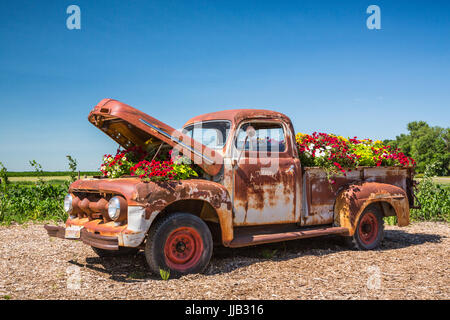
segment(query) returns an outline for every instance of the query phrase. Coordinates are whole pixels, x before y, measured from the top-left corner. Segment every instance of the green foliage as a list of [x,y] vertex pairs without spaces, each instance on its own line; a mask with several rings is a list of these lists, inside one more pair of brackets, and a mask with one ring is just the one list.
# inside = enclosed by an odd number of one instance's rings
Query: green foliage
[[7,185],[8,183],[9,185],[8,174],[7,170],[4,166],[2,162],[0,162],[0,178],[4,191],[6,191]]
[[[68,185],[67,182],[61,185],[57,185],[51,184],[43,180],[40,175],[38,181],[32,185],[22,185],[5,183],[7,180],[2,179],[2,188],[0,188],[0,223],[10,224],[12,222],[22,223],[31,220],[38,220],[45,221],[49,220],[60,221],[66,220],[67,216],[63,208],[63,201],[66,194]],[[42,168],[40,164],[33,160],[29,163],[34,168],[36,173],[42,173]],[[1,165],[0,173],[5,175],[6,169]]]
[[76,159],[75,159],[71,156],[70,155],[66,155],[67,160],[68,158],[70,172],[69,177],[70,175],[70,181],[73,182],[77,179],[77,163]]
[[443,221],[450,222],[450,185],[441,185],[433,182],[432,177],[442,169],[439,163],[431,163],[426,168],[423,179],[419,184],[416,195],[421,206],[421,209],[411,209],[411,220],[420,220]]
[[26,222],[28,220],[48,220],[61,221],[67,218],[66,214],[63,208],[63,203],[67,190],[67,186],[56,186],[44,183],[44,184],[37,183],[33,186],[12,185],[7,188],[6,194],[2,191],[0,195],[0,223],[10,223],[14,221],[20,223]]
[[35,172],[38,179],[38,184],[42,184],[44,183],[42,178],[43,174],[42,166],[34,160],[30,160],[32,161],[29,161],[30,165],[33,167]]
[[170,275],[170,270],[166,270],[168,271],[161,269],[160,270],[160,275],[162,280],[167,281],[169,279]]
[[262,257],[265,259],[272,259],[277,252],[278,250],[276,249],[272,250],[268,249],[264,249],[261,253]]
[[425,121],[415,121],[408,123],[407,128],[410,133],[397,136],[395,140],[386,140],[385,143],[401,149],[405,154],[415,159],[417,163],[416,172],[420,173],[424,173],[427,166],[433,163],[437,165],[436,174],[440,176],[445,176],[450,175],[450,128],[443,128],[436,126],[431,128]]
[[384,217],[384,222],[389,225],[394,226],[392,225],[397,225],[397,217],[395,216],[387,216],[389,217]]
[[188,179],[194,177],[198,177],[198,173],[189,165],[190,163],[188,159],[184,157],[181,157],[175,161],[174,162],[173,168],[173,172],[176,173],[176,179],[182,180],[184,179]]

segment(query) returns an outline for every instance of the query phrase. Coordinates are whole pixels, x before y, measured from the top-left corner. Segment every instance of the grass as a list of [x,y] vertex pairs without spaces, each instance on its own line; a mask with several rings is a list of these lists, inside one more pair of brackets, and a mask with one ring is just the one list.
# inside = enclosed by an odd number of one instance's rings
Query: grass
[[[35,185],[39,178],[38,176],[14,176],[12,177],[8,177],[8,180],[12,186],[18,185],[31,186]],[[70,176],[67,175],[63,176],[45,175],[40,178],[44,181],[44,182],[53,185],[63,185],[65,182],[70,181]],[[94,176],[90,175],[81,175],[80,173],[80,178],[91,178]]]
[[[17,177],[8,177],[8,180],[13,183],[14,182],[34,182],[38,181],[39,177],[35,176],[19,176]],[[44,176],[43,175],[42,180],[46,181],[55,180],[66,181],[70,179],[70,177],[68,176]]]
[[433,182],[440,184],[450,184],[450,177],[434,177],[433,180]]
[[[17,177],[35,177],[39,176],[48,177],[69,177],[71,172],[67,171],[45,171],[41,172],[31,171],[20,171],[22,172],[15,171],[17,172],[13,171],[12,172],[8,171],[7,176],[8,174],[8,178]],[[101,172],[97,171],[80,171],[80,176],[94,176],[101,175]]]
[[[36,183],[36,181],[24,180],[20,180],[18,181],[14,181],[10,182],[10,185],[13,186],[34,186]],[[46,183],[57,186],[58,185],[62,185],[69,180],[57,179],[53,179],[49,180],[46,180]]]
[[[39,177],[35,176],[28,177],[24,176],[20,176],[22,177],[14,177],[8,178],[9,182],[13,185],[34,185],[39,179]],[[53,185],[61,185],[68,181],[70,181],[70,176],[44,176],[40,178],[47,183]],[[91,178],[94,176],[85,176],[81,175],[80,178]]]
[[272,259],[277,252],[278,250],[276,249],[272,250],[268,249],[264,249],[261,253],[261,256],[265,259]]
[[[450,184],[450,177],[446,176],[448,177],[442,176],[444,177],[433,177],[432,179],[434,183],[445,185]],[[422,177],[419,177],[415,176],[415,180],[419,182],[423,179],[423,174]]]

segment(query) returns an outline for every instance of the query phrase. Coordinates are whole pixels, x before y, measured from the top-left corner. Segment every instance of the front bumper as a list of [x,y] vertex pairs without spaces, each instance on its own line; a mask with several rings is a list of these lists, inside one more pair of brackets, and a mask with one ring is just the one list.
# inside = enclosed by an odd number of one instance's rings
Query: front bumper
[[64,227],[46,225],[45,228],[50,236],[66,239],[72,239],[81,240],[88,245],[99,248],[109,250],[119,250],[119,247],[140,247],[143,243],[150,225],[157,213],[153,214],[147,218],[145,208],[141,206],[129,206],[128,209],[127,223],[119,225],[112,221],[106,222],[101,219],[78,218],[68,219]]
[[52,237],[56,237],[69,240],[80,240],[84,243],[93,247],[108,250],[119,250],[119,241],[117,236],[106,236],[91,232],[83,228],[80,231],[80,239],[72,238],[66,238],[66,228],[61,226],[44,225],[44,227],[47,231],[48,235]]

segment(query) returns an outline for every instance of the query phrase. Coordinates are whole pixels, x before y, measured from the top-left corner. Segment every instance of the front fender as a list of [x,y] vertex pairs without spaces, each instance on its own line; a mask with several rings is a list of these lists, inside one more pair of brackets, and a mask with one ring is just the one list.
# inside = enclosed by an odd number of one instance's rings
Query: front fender
[[184,200],[200,200],[208,202],[216,211],[219,221],[222,233],[222,241],[225,245],[233,240],[232,211],[231,199],[228,192],[224,186],[218,183],[212,181],[196,179],[190,180],[172,181],[144,184],[138,190],[138,194],[143,198],[145,193],[146,219],[153,221],[156,217],[164,208],[177,201]]
[[405,226],[409,224],[409,205],[406,193],[402,188],[388,184],[372,182],[351,185],[339,193],[336,199],[334,210],[334,225],[344,227],[349,230],[349,236],[353,235],[356,229],[358,220],[365,208],[371,204],[376,203],[389,203],[392,207],[398,219],[398,226]]

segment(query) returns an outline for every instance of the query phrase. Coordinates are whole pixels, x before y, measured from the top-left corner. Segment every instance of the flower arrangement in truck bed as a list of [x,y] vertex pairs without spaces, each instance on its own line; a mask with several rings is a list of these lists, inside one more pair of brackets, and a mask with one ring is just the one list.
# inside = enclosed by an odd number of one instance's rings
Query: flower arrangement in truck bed
[[157,181],[180,180],[198,176],[197,172],[185,157],[179,156],[172,157],[172,150],[163,155],[156,152],[156,156],[143,150],[141,147],[133,147],[125,150],[118,149],[115,156],[105,154],[103,158],[103,162],[100,169],[104,177],[111,178],[118,178],[124,176],[131,176],[138,177],[147,181]]
[[373,141],[369,139],[358,140],[357,137],[351,138],[347,138],[330,134],[314,132],[312,135],[300,133],[296,134],[296,141],[299,153],[299,156],[303,166],[315,166],[324,168],[327,172],[328,176],[332,174],[340,173],[344,175],[349,171],[359,166],[415,166],[415,162],[412,158],[408,157],[398,149],[385,145],[380,141]]

